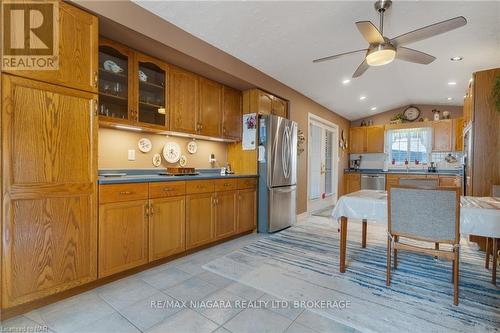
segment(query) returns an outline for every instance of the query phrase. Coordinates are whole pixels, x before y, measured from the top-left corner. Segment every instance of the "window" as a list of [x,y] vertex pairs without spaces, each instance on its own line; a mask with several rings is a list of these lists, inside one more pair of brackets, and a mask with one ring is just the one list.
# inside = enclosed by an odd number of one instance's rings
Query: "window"
[[395,166],[404,166],[406,160],[413,165],[418,161],[419,164],[426,163],[430,160],[431,146],[431,134],[432,136],[431,128],[412,128],[410,129],[404,129],[390,130],[386,132],[386,145],[385,150],[389,157],[389,162],[395,161]]

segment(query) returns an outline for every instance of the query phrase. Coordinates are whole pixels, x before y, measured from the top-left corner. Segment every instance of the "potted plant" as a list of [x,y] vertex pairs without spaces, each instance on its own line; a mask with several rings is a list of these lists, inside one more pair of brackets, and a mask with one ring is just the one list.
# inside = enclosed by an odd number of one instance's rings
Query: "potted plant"
[[497,111],[500,112],[500,74],[496,76],[495,81],[493,85],[492,91],[492,95],[493,101],[495,105]]
[[403,113],[398,113],[400,114],[396,114],[391,120],[390,123],[393,124],[400,124],[407,120],[406,119]]

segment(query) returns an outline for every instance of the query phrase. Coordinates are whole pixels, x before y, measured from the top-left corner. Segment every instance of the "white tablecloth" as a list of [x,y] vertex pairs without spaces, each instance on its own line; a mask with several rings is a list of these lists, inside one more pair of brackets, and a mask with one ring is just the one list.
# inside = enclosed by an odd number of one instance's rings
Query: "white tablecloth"
[[[486,197],[466,197],[461,197],[460,224],[460,230],[462,235],[467,235],[471,234],[480,236],[500,238],[500,198]],[[365,219],[370,222],[387,223],[387,194],[385,191],[361,190],[341,197],[337,203],[332,213],[332,217],[337,220],[342,216],[352,219],[360,220]]]

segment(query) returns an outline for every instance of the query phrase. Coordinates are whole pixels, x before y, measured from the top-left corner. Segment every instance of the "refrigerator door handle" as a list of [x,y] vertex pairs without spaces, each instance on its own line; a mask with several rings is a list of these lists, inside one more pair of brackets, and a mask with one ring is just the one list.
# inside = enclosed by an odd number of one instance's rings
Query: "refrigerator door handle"
[[290,168],[289,170],[290,164],[290,130],[288,126],[286,126],[283,132],[282,145],[282,150],[281,148],[282,156],[282,161],[283,173],[285,178],[289,178],[290,174]]

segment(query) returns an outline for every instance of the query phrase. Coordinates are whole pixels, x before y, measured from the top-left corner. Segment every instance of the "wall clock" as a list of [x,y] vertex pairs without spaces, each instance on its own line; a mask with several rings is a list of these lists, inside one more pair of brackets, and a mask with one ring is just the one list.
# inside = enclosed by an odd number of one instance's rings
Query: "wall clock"
[[141,138],[138,142],[138,147],[141,152],[146,153],[152,150],[152,144],[150,140],[146,138]]
[[417,107],[413,106],[409,106],[404,110],[403,114],[408,121],[413,121],[417,120],[420,115],[420,111]]
[[179,145],[175,142],[167,142],[164,147],[163,150],[163,156],[165,160],[169,163],[175,163],[179,161],[181,154],[181,149]]
[[190,154],[195,154],[197,151],[197,144],[195,140],[190,141],[187,145],[187,149]]

